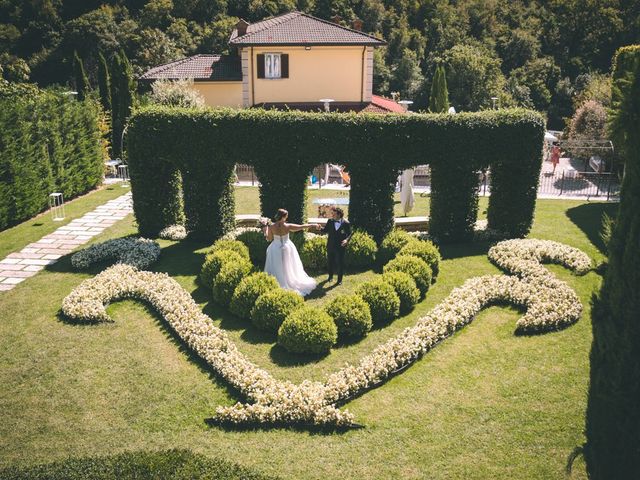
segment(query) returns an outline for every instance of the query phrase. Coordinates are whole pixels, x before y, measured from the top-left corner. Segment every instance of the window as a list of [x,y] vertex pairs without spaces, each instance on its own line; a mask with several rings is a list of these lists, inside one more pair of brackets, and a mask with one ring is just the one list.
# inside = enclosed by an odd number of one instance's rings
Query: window
[[265,53],[265,78],[274,79],[281,78],[281,59],[279,53]]

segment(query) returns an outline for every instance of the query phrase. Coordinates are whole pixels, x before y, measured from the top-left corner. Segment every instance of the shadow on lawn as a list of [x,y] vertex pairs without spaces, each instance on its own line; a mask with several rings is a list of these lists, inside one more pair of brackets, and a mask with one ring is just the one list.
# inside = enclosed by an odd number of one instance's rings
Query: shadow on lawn
[[586,234],[591,243],[597,247],[600,252],[606,255],[607,251],[600,235],[602,228],[602,223],[603,215],[606,214],[614,219],[618,209],[618,203],[608,203],[598,202],[596,203],[587,203],[567,210],[566,215],[572,222]]

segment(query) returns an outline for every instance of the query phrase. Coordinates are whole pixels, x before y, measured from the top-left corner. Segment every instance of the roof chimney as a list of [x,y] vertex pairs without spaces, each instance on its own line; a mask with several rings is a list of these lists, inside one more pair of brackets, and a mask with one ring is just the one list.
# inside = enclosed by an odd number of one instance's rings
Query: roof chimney
[[358,31],[362,31],[363,25],[363,21],[357,18],[353,21],[352,27],[353,29]]
[[335,16],[331,17],[331,22],[335,23],[336,24],[341,24],[342,20],[342,17],[338,15],[333,15]]
[[247,31],[247,27],[250,26],[248,22],[242,19],[240,19],[236,25],[237,35],[239,37],[245,35]]

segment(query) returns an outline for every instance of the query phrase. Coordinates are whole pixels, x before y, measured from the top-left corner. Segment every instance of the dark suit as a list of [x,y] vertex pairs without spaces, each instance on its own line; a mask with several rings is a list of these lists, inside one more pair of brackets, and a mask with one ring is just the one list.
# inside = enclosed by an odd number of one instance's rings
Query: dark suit
[[352,231],[350,223],[346,220],[342,218],[340,227],[336,230],[336,221],[329,218],[322,232],[328,234],[327,247],[328,273],[331,278],[336,270],[337,276],[337,281],[341,282],[343,277],[344,267],[344,259],[346,247],[342,246],[342,241],[351,239]]

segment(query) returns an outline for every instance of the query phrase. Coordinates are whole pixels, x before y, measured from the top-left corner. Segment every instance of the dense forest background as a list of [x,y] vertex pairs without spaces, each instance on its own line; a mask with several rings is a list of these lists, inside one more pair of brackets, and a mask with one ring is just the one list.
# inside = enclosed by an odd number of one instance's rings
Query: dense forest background
[[498,106],[522,105],[547,112],[551,128],[565,128],[564,119],[571,116],[578,105],[590,99],[606,104],[608,98],[610,61],[618,46],[640,42],[640,0],[223,0],[0,0],[0,67],[2,76],[9,81],[31,81],[43,86],[54,84],[72,84],[74,50],[83,59],[91,84],[96,85],[99,50],[109,59],[122,48],[131,61],[135,73],[140,74],[149,67],[198,53],[229,53],[228,37],[239,17],[252,22],[295,9],[350,26],[357,20],[362,20],[363,30],[384,38],[389,45],[376,51],[374,90],[384,96],[398,91],[401,97],[415,100],[417,108],[426,108],[431,81],[437,64],[445,65],[451,103],[459,110],[469,111],[492,107],[491,97],[497,97]]

